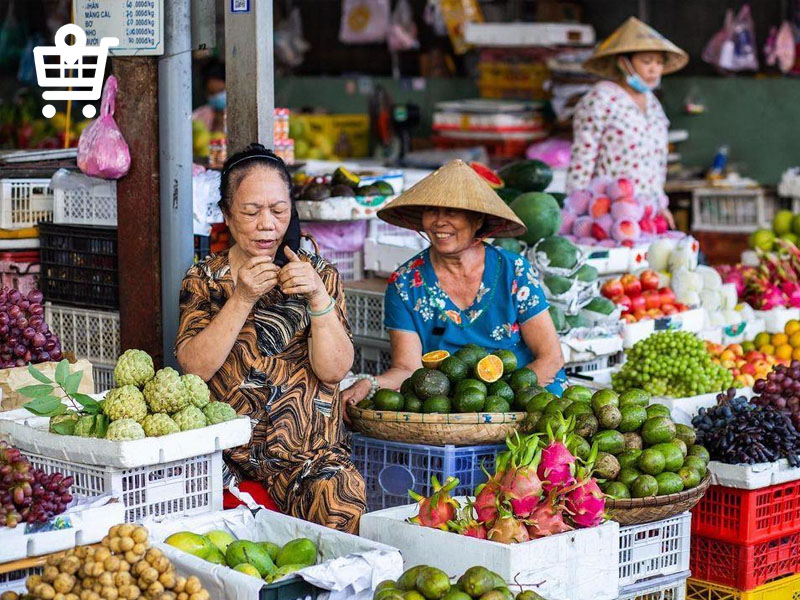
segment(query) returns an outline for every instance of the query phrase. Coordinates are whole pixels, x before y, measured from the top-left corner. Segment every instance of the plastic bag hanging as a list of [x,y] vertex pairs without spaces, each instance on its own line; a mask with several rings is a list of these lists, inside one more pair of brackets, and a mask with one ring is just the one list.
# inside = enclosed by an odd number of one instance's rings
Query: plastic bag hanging
[[417,38],[417,28],[414,21],[412,9],[408,0],[399,0],[392,14],[387,40],[390,52],[406,51],[418,48],[419,44]]
[[341,42],[348,44],[376,43],[385,41],[389,25],[390,9],[389,0],[344,0],[342,7],[341,20],[339,38]]
[[108,76],[103,91],[101,105],[100,116],[87,127],[81,135],[78,146],[77,163],[82,172],[90,176],[108,179],[118,179],[126,175],[130,167],[130,152],[122,134],[113,117],[115,106],[115,98],[118,86],[116,77]]

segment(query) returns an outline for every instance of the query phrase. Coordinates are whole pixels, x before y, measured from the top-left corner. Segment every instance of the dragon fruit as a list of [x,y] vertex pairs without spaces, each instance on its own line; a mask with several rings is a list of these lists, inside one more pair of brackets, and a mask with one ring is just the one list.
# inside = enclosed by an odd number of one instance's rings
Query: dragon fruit
[[588,477],[583,479],[568,491],[566,495],[566,509],[569,513],[572,521],[576,526],[584,528],[598,526],[603,520],[605,508],[605,497],[594,478]]
[[609,213],[611,205],[611,200],[606,196],[596,196],[589,202],[589,215],[595,219],[597,219]]
[[458,512],[459,519],[456,521],[448,521],[448,527],[450,531],[469,537],[473,537],[479,539],[487,539],[488,531],[484,524],[476,520],[473,516],[473,506],[470,502],[467,507]]
[[[501,480],[501,491],[510,504],[515,517],[526,518],[538,504],[542,493],[542,484],[537,473],[537,467],[541,458],[541,453],[538,449],[539,441],[537,436],[529,436],[512,449],[512,463]],[[506,442],[511,447],[510,439]]]
[[611,229],[611,235],[613,239],[620,243],[628,241],[633,242],[637,241],[641,235],[641,231],[637,222],[632,220],[622,220],[614,223]]
[[558,429],[561,435],[554,435],[549,423],[547,427],[548,442],[541,452],[541,458],[538,469],[538,474],[543,483],[543,490],[549,494],[552,490],[569,486],[575,483],[574,475],[576,458],[567,447],[567,439],[574,426],[574,417],[563,421]]
[[630,198],[623,198],[616,201],[611,205],[610,213],[615,222],[616,221],[623,220],[638,221],[643,218],[644,212],[643,207]]
[[587,212],[589,203],[593,197],[591,192],[588,190],[578,190],[570,193],[565,199],[564,204],[564,208],[576,215],[582,215]]
[[591,229],[593,222],[592,217],[586,216],[581,216],[576,218],[572,226],[572,232],[578,239],[592,236],[591,235]]
[[424,497],[409,489],[409,495],[419,503],[419,513],[414,517],[410,518],[409,522],[418,524],[422,526],[446,530],[448,529],[448,522],[454,519],[459,505],[457,501],[450,497],[450,493],[459,483],[459,479],[452,477],[448,477],[442,486],[436,477],[432,475],[431,480],[433,494],[429,497]]
[[532,538],[544,537],[572,530],[573,528],[565,522],[563,512],[564,506],[557,489],[553,489],[543,501],[534,509],[529,518],[528,530]]
[[524,522],[516,518],[513,514],[501,507],[499,515],[494,525],[488,532],[487,539],[501,543],[522,543],[530,540],[530,535]]
[[568,234],[571,232],[573,224],[577,217],[572,211],[566,209],[561,212],[562,218],[561,227],[560,225],[559,234],[562,235]]
[[500,487],[500,481],[504,476],[511,458],[511,450],[499,454],[495,460],[495,475],[490,475],[483,464],[480,465],[487,478],[487,482],[478,486],[475,491],[475,500],[472,504],[478,520],[490,527],[497,518],[501,492]]
[[781,291],[780,288],[772,284],[769,283],[763,294],[761,310],[770,310],[774,308],[786,306],[787,301],[784,295]]

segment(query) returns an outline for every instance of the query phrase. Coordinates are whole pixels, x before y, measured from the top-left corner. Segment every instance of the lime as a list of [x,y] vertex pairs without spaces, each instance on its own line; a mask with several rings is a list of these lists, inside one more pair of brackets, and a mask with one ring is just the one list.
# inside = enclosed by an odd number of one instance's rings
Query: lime
[[684,488],[684,484],[682,478],[677,473],[666,471],[656,476],[656,480],[658,484],[658,495],[665,495],[682,492]]
[[619,395],[619,405],[621,408],[630,404],[645,407],[650,403],[650,395],[642,389],[631,389]]
[[600,411],[601,408],[607,405],[618,407],[619,405],[619,397],[612,389],[603,389],[594,393],[591,399],[591,405],[596,414]]
[[618,481],[619,481],[630,487],[632,484],[641,474],[636,468],[624,467],[620,471],[617,477]]
[[710,455],[708,451],[705,447],[698,445],[693,445],[689,447],[688,456],[693,456],[701,458],[706,466],[710,460]]
[[664,470],[666,461],[663,454],[657,450],[652,448],[648,448],[642,452],[637,461],[637,468],[644,473],[651,475],[658,475]]
[[489,386],[488,391],[488,395],[500,396],[505,399],[510,403],[514,401],[516,395],[507,382],[501,381],[497,381]]
[[705,476],[707,470],[707,466],[705,462],[701,457],[697,456],[693,456],[689,455],[684,461],[683,466],[692,468],[697,471],[701,478]]
[[659,416],[671,417],[670,409],[666,405],[656,403],[657,404],[652,404],[646,407],[646,410],[648,418]]
[[574,455],[582,460],[587,460],[591,452],[591,447],[588,441],[584,438],[579,436],[572,437],[571,448],[570,448]]
[[643,451],[639,450],[625,450],[617,456],[617,458],[622,468],[635,468],[638,460]]
[[612,481],[606,486],[605,491],[606,495],[618,499],[629,499],[631,496],[630,492],[625,484],[619,481]]
[[[592,438],[597,432],[599,428],[599,423],[596,417],[590,411],[589,413],[579,414],[576,416],[575,423],[575,428],[574,430],[577,435],[587,438]],[[578,405],[579,406],[586,403],[574,403],[572,406]]]
[[450,413],[451,409],[451,404],[450,400],[447,396],[439,395],[435,395],[426,399],[423,403],[422,412],[430,414],[431,413],[444,413],[442,414]]
[[635,479],[630,487],[631,496],[634,498],[640,498],[656,496],[658,492],[658,482],[652,475],[644,474]]
[[501,359],[503,366],[503,373],[510,373],[516,370],[518,362],[516,356],[513,351],[506,349],[496,350],[493,354]]
[[476,389],[482,392],[485,396],[488,392],[487,387],[484,383],[472,378],[468,378],[460,381],[456,384],[455,389],[455,393],[461,392],[467,389]]
[[485,394],[479,390],[473,389],[467,389],[463,391],[455,394],[452,405],[455,412],[464,413],[473,413],[482,412],[486,398]]
[[591,389],[587,387],[579,385],[573,385],[565,389],[561,397],[572,399],[575,402],[582,402],[589,403],[593,393]]
[[503,375],[503,362],[498,356],[492,355],[487,355],[479,360],[475,367],[475,374],[478,379],[488,384],[498,381]]
[[516,410],[523,411],[527,411],[527,406],[531,399],[544,390],[538,386],[527,388],[520,390],[514,394],[513,406]]
[[682,424],[676,424],[676,438],[683,441],[687,447],[694,445],[696,440],[696,435],[695,431],[692,427]]
[[538,380],[536,374],[528,368],[522,367],[512,372],[509,382],[510,386],[515,392],[538,384]]
[[[593,412],[589,404],[585,402],[574,402],[568,405],[564,411],[565,418],[568,418],[572,416],[576,416],[580,414],[589,414],[593,415]],[[562,401],[564,398],[562,395]]]
[[487,396],[484,406],[483,411],[489,413],[499,413],[508,412],[511,410],[510,403],[505,399],[499,396]]
[[400,387],[400,392],[404,395],[410,393],[414,393],[414,385],[411,376],[403,381]]
[[406,412],[418,413],[422,412],[423,405],[423,401],[414,394],[410,393],[403,396],[405,400],[403,410]]
[[375,409],[385,411],[399,411],[403,410],[404,402],[404,398],[402,394],[394,390],[382,388],[378,390],[373,397]]
[[683,454],[678,446],[673,443],[660,443],[652,446],[652,449],[656,450],[662,454],[665,460],[664,471],[677,472],[682,467],[684,460]]
[[647,418],[646,408],[633,404],[627,404],[620,407],[621,416],[621,420],[618,426],[619,431],[624,433],[636,431],[643,425]]
[[439,370],[446,375],[451,383],[456,383],[462,380],[467,376],[469,369],[465,363],[461,359],[456,356],[451,356],[444,359],[439,366]]
[[412,376],[414,379],[414,390],[417,396],[424,400],[434,396],[446,396],[450,390],[450,382],[446,375],[440,371],[434,370],[426,369],[424,373],[417,372]]
[[678,474],[682,480],[684,485],[684,489],[690,489],[698,486],[701,480],[701,476],[697,470],[689,466],[684,466],[678,470]]
[[674,423],[669,417],[663,416],[649,417],[642,426],[641,431],[641,436],[645,444],[652,445],[668,442],[675,438],[676,432],[676,428]]
[[544,411],[548,404],[554,401],[557,397],[549,391],[542,391],[531,398],[526,405],[526,410],[531,411]]
[[479,353],[475,349],[464,347],[457,351],[454,355],[464,362],[468,369],[473,369],[477,363],[480,359]]

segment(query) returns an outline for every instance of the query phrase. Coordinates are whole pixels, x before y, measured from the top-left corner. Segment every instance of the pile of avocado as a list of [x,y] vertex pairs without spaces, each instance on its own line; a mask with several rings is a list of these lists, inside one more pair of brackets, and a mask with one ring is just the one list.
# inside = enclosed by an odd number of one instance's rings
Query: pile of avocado
[[419,565],[406,570],[397,581],[382,581],[377,587],[372,600],[546,600],[533,591],[524,591],[515,596],[500,575],[483,567],[477,566],[469,568],[453,585],[446,573],[437,568],[423,565]]
[[391,196],[395,194],[392,185],[385,181],[380,180],[367,185],[362,185],[359,176],[343,167],[338,167],[330,178],[326,177],[318,177],[309,179],[304,185],[294,187],[293,196],[297,199],[315,201],[320,201],[336,197],[356,197]]
[[490,355],[486,349],[474,344],[468,344],[442,360],[436,368],[424,367],[417,370],[402,383],[399,391],[383,388],[378,390],[371,400],[358,403],[360,408],[418,413],[493,413],[523,411],[529,399],[542,391],[534,372],[524,367],[518,368],[516,356],[509,350],[496,350],[490,354],[500,360],[487,361],[502,365],[502,371],[492,371],[490,376],[478,370],[478,363]]
[[531,399],[527,405],[526,425],[529,430],[545,433],[549,427],[556,434],[571,418],[575,420],[570,445],[576,455],[586,460],[593,444],[599,450],[594,467],[594,476],[602,481],[601,487],[606,494],[617,499],[639,498],[676,493],[696,487],[706,474],[710,456],[705,448],[695,444],[696,436],[693,427],[673,423],[669,408],[662,404],[650,404],[650,396],[641,389],[631,389],[620,395],[610,389],[595,391],[583,386],[573,386],[566,389],[561,399],[545,391]]

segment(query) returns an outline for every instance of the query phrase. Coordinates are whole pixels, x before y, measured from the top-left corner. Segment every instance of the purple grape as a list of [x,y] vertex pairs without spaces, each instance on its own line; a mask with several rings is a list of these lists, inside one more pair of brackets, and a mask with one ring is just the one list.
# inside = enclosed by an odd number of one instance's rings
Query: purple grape
[[54,361],[59,361],[63,358],[61,350],[58,348],[56,348],[50,352],[51,359]]
[[38,331],[39,331],[43,323],[43,318],[40,316],[32,316],[29,320],[29,326],[32,327]]
[[28,310],[28,313],[33,316],[39,316],[43,315],[44,311],[43,307],[39,304],[34,304],[33,306],[32,304]]
[[38,290],[33,289],[28,293],[27,299],[33,304],[39,304],[43,301],[44,297],[42,293]]
[[32,327],[27,327],[22,331],[22,335],[24,339],[28,340],[32,340],[36,333],[35,329]]
[[51,354],[45,351],[43,351],[38,354],[38,361],[41,362],[47,362],[51,360]]
[[51,352],[55,349],[57,345],[55,340],[51,338],[52,339],[47,339],[43,346],[46,352]]
[[758,394],[759,394],[763,392],[766,386],[766,382],[762,379],[757,379],[759,380],[756,380],[753,386],[753,391]]
[[11,303],[16,305],[17,304],[22,300],[22,295],[18,290],[14,289],[9,293],[8,298]]
[[34,332],[31,338],[31,342],[34,348],[42,348],[46,341],[45,337],[42,333],[38,332]]
[[16,319],[15,324],[18,329],[22,330],[26,329],[29,325],[28,319],[23,316],[20,316],[20,317]]

